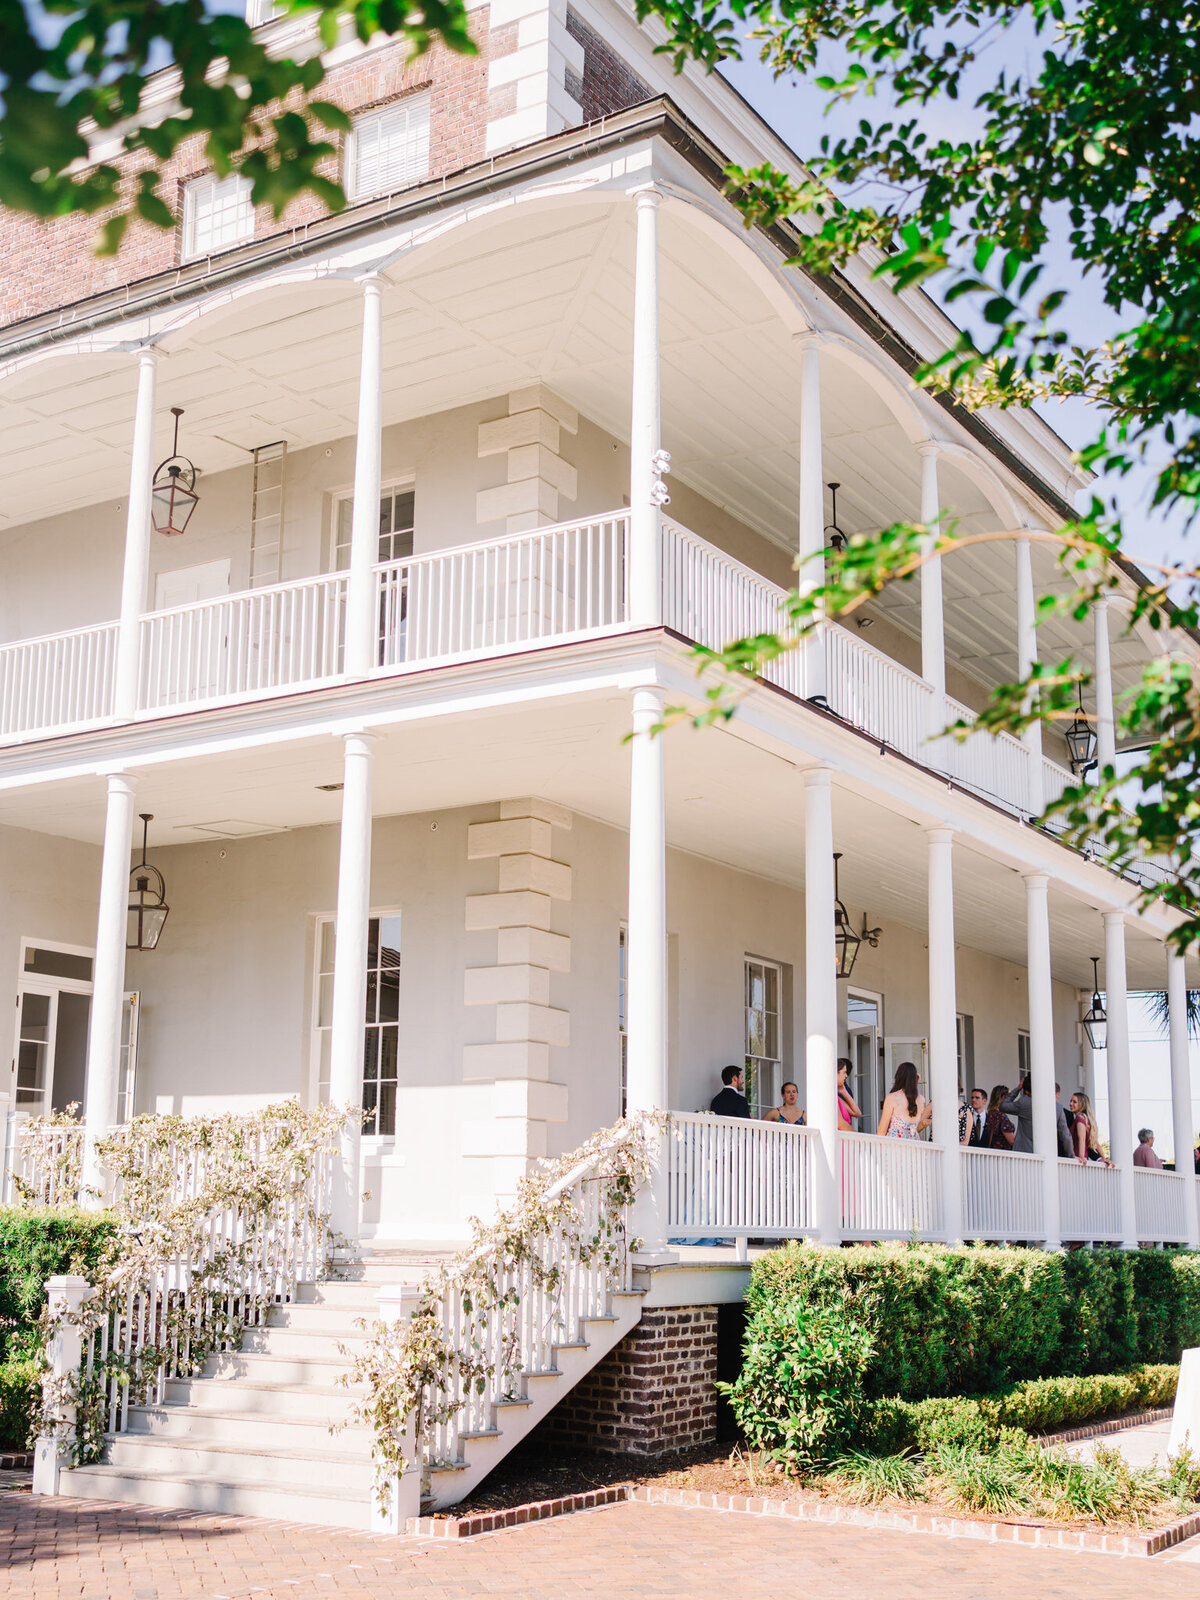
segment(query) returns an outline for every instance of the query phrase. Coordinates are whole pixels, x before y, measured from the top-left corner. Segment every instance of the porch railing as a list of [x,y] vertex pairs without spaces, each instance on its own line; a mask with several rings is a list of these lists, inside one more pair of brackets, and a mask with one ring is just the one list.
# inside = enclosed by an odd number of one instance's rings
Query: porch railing
[[685,1240],[712,1237],[799,1237],[812,1230],[812,1130],[705,1114],[676,1113],[671,1116],[667,1148],[668,1235]]
[[1060,1231],[1065,1241],[1120,1242],[1123,1236],[1121,1222],[1119,1176],[1118,1170],[1093,1161],[1085,1164],[1067,1159],[1059,1159]]
[[920,1141],[881,1137],[868,1134],[845,1132],[838,1135],[843,1233],[845,1237],[871,1239],[938,1239],[945,1235],[941,1161],[942,1147]]
[[928,741],[931,728],[933,695],[930,686],[918,676],[842,628],[834,626],[826,630],[827,696],[831,709],[850,724],[876,737],[915,761],[930,765],[933,751]]
[[[715,650],[739,639],[779,631],[784,621],[782,607],[788,593],[679,525],[665,520],[663,526],[663,622],[689,639]],[[799,697],[805,694],[802,652],[792,650],[764,666],[762,676]]]
[[75,1206],[79,1203],[83,1152],[83,1127],[33,1122],[23,1114],[11,1111],[6,1114],[0,1199],[3,1203],[45,1207]]
[[67,732],[102,722],[112,716],[116,648],[118,625],[112,622],[0,646],[0,737],[12,740],[27,734],[49,730]]
[[382,565],[376,569],[379,669],[388,672],[462,657],[595,634],[621,626],[628,618],[627,573],[628,512],[535,530],[500,541],[463,546]]
[[1045,1235],[1042,1181],[1043,1159],[1035,1155],[968,1147],[961,1150],[965,1237],[1012,1242],[1042,1239]]
[[347,573],[338,572],[152,613],[141,619],[139,708],[147,713],[186,708],[197,704],[296,691],[334,678],[341,672]]
[[[946,769],[956,781],[985,797],[1020,810],[1029,810],[1029,753],[1019,740],[1005,733],[994,735],[984,732],[974,732],[962,742],[949,737],[941,743]],[[973,726],[977,715],[964,705],[947,697],[946,704],[947,724],[960,720]]]
[[1162,1170],[1135,1167],[1133,1173],[1134,1181],[1136,1233],[1139,1240],[1158,1243],[1186,1243],[1188,1236],[1187,1206],[1190,1199],[1195,1204],[1194,1183],[1187,1174]]

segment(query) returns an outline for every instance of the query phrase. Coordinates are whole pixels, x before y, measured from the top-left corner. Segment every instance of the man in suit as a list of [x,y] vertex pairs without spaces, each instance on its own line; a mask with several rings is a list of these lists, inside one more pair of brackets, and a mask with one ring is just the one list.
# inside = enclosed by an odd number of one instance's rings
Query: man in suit
[[1061,1103],[1061,1086],[1056,1082],[1056,1131],[1058,1154],[1060,1158],[1070,1159],[1075,1156],[1073,1133],[1073,1114],[1064,1109]]
[[748,1102],[744,1094],[744,1068],[731,1064],[724,1068],[721,1075],[723,1088],[711,1101],[710,1110],[719,1115],[750,1119],[751,1114]]
[[970,1098],[969,1127],[969,1136],[964,1142],[971,1147],[978,1147],[984,1145],[984,1129],[986,1118],[988,1099],[986,1091],[980,1088],[972,1089]]

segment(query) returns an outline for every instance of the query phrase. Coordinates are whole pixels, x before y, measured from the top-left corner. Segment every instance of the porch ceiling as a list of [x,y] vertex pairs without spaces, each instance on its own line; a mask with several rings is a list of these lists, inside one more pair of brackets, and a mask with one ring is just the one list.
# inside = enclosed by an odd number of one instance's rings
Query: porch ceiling
[[[378,738],[375,768],[375,815],[430,814],[536,793],[622,830],[628,819],[629,751],[621,742],[629,719],[627,694],[597,691],[571,699],[495,708],[486,715],[445,715],[390,728]],[[341,796],[320,788],[341,778],[340,740],[327,736],[141,768],[136,808],[152,812],[151,853],[170,877],[169,848],[203,842],[228,848],[230,881],[231,903],[256,879],[256,868],[239,836],[338,823]],[[744,737],[733,729],[675,729],[667,735],[668,831],[672,847],[799,889],[803,888],[803,763],[773,755]],[[835,846],[842,851],[841,893],[856,927],[866,914],[921,931],[926,927],[926,845],[919,826],[834,777]],[[959,945],[1025,964],[1025,890],[1020,874],[959,839],[954,858],[956,935]],[[103,834],[103,780],[92,776],[0,792],[0,823],[99,844]],[[1091,984],[1090,956],[1103,948],[1099,910],[1051,890],[1053,975],[1079,987]],[[1162,987],[1165,971],[1161,944],[1132,927],[1128,935],[1129,983],[1134,988]],[[314,911],[333,906],[336,849],[330,851],[330,881],[311,885]],[[1200,964],[1190,980],[1200,987]]]

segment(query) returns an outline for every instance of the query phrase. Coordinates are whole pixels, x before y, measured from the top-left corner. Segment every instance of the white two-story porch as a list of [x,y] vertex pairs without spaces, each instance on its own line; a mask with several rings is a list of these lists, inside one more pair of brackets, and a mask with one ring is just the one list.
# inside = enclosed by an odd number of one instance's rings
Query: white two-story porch
[[[364,1135],[345,1135],[334,1221],[351,1237],[453,1241],[540,1156],[570,1148],[629,1107],[675,1112],[645,1223],[649,1245],[712,1236],[910,1237],[1198,1242],[1195,1180],[1132,1169],[1127,988],[1187,989],[1166,909],[1137,899],[1162,863],[1120,878],[1033,822],[1070,776],[1057,734],[950,742],[934,736],[1036,657],[1077,656],[1095,673],[1087,704],[1104,759],[1114,751],[1113,698],[1151,648],[1110,606],[1086,632],[1063,618],[1034,630],[1035,597],[1061,580],[1045,542],[1075,481],[1067,451],[1036,418],[972,419],[913,390],[905,369],[945,332],[938,313],[916,296],[881,307],[865,276],[819,285],[781,268],[784,241],[745,234],[713,185],[711,154],[666,105],[614,117],[600,135],[565,135],[400,207],[318,227],[285,250],[252,245],[185,279],[17,331],[0,350],[0,474],[5,484],[0,664],[0,959],[15,991],[14,1118],[81,1101],[90,1137],[132,1112],[255,1106],[289,1095],[365,1106]],[[772,628],[800,557],[824,547],[832,481],[847,534],[917,515],[1007,536],[945,561],[770,668],[725,728],[649,736],[666,706],[701,704],[690,648]],[[836,1134],[834,1059],[849,1054],[868,1129],[898,1061],[915,1059],[935,1107],[931,1144]],[[1026,1067],[1035,1078],[1036,1154],[958,1150],[957,1086],[1012,1084]],[[795,1077],[809,1116],[804,1133],[699,1119],[727,1062],[749,1061],[761,1105]],[[1089,1084],[1107,1072],[1112,1169],[1056,1160],[1053,1097]],[[176,405],[201,498],[181,538],[152,531],[151,482]],[[157,948],[126,951],[129,864],[144,811],[170,911]],[[875,937],[840,981],[834,958],[834,851],[841,902]],[[1101,955],[1109,1044],[1099,1061],[1081,1043],[1094,955]],[[1175,1149],[1192,1149],[1186,1036],[1174,1028]]]

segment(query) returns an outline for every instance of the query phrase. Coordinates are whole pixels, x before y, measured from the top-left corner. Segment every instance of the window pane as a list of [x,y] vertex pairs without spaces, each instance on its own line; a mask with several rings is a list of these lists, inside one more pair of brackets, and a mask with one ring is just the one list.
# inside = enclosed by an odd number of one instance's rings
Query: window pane
[[26,948],[24,956],[24,970],[28,973],[72,979],[90,982],[93,974],[93,962],[91,957],[32,946]]
[[409,95],[391,106],[355,119],[350,156],[350,189],[354,198],[387,192],[420,180],[429,172],[430,98],[428,94]]
[[184,254],[188,257],[202,256],[228,248],[254,235],[254,217],[249,180],[236,173],[222,180],[208,175],[188,184],[184,191]]

